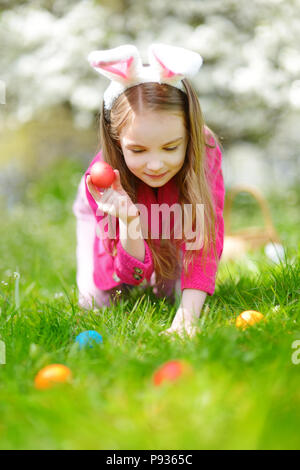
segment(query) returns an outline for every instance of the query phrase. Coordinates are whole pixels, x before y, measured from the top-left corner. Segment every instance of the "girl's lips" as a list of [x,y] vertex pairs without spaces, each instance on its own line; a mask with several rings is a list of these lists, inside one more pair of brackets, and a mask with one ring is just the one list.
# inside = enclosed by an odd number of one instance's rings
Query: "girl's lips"
[[157,179],[162,177],[168,173],[166,172],[164,173],[163,173],[159,175],[150,175],[145,173],[146,175],[152,178]]

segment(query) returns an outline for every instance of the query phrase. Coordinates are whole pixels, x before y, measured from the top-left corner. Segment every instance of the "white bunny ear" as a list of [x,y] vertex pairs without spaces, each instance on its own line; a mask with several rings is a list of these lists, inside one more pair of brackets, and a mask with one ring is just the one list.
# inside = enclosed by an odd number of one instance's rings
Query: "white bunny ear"
[[118,82],[124,85],[129,83],[135,79],[142,64],[139,53],[136,47],[132,45],[123,45],[116,48],[107,50],[92,51],[88,56],[88,60],[91,66],[98,72],[113,81]]
[[198,53],[179,47],[158,43],[150,45],[148,49],[148,58],[151,66],[158,71],[162,81],[170,84],[177,82],[183,78],[192,76],[196,74],[200,68],[203,62],[202,58]]

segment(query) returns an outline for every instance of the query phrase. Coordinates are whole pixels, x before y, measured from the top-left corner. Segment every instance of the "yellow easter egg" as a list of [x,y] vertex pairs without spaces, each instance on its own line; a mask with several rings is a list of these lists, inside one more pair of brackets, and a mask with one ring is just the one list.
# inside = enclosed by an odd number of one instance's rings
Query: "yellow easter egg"
[[264,318],[263,314],[257,311],[251,310],[250,310],[242,312],[237,318],[236,321],[236,327],[244,329],[260,321]]

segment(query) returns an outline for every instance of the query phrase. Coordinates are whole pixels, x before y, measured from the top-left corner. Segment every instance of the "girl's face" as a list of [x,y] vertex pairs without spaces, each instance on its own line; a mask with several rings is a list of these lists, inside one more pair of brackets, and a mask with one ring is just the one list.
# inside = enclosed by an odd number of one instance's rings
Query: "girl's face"
[[163,111],[159,112],[150,111],[142,114],[133,114],[131,123],[122,129],[120,136],[120,142],[125,161],[127,166],[132,173],[148,185],[155,188],[165,185],[180,170],[184,163],[188,139],[182,116]]

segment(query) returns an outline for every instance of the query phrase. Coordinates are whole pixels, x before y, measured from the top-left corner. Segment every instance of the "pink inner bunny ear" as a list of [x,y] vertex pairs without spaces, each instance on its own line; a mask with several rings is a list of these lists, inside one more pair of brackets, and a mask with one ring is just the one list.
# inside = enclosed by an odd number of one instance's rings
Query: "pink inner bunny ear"
[[162,62],[154,51],[152,52],[155,57],[155,58],[157,61],[161,66],[163,70],[163,77],[165,78],[169,78],[173,77],[179,74],[177,74],[171,70]]
[[199,54],[187,49],[175,46],[173,46],[161,43],[152,43],[148,49],[148,57],[150,65],[157,71],[161,79],[167,83],[174,84],[178,83],[185,77],[192,77],[197,73],[202,64],[202,58]]
[[99,68],[119,76],[120,77],[124,79],[129,79],[129,75],[130,67],[134,58],[131,56],[130,58],[125,60],[109,61],[98,61],[96,60],[91,62],[91,65],[96,68]]

